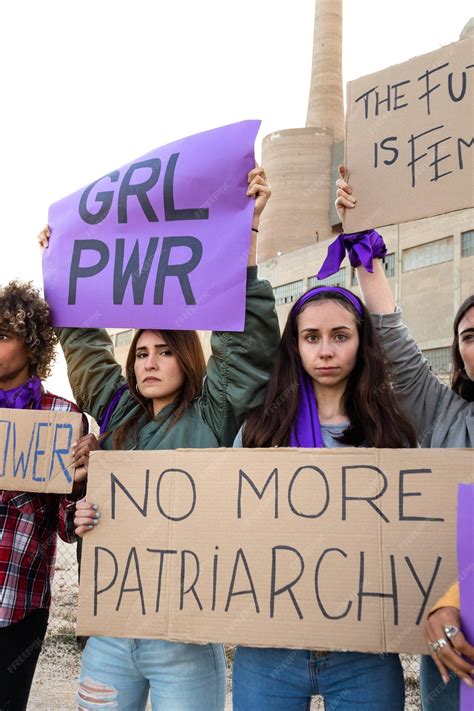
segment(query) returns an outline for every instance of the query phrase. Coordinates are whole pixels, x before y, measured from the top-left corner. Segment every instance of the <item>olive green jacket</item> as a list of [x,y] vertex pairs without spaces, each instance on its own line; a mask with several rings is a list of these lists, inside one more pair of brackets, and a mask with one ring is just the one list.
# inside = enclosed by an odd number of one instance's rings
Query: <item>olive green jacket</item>
[[[279,330],[272,289],[269,283],[257,279],[257,267],[249,267],[247,274],[247,292],[245,330],[241,332],[213,332],[211,340],[212,355],[209,360],[201,395],[184,413],[175,424],[171,426],[172,405],[167,406],[151,422],[144,412],[140,425],[137,444],[129,447],[139,449],[211,448],[231,445],[248,411],[262,402],[279,341]],[[58,333],[67,363],[69,380],[79,407],[100,422],[109,402],[118,388],[124,384],[121,368],[114,358],[112,342],[104,329],[60,328]],[[109,433],[142,408],[126,389],[112,413],[107,425]],[[112,437],[110,433],[102,443],[103,448],[112,449]]]

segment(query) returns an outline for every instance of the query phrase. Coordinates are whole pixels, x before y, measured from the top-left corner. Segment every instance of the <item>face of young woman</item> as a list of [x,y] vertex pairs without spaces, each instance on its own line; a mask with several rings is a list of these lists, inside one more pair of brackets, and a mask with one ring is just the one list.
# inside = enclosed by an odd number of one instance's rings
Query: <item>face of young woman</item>
[[354,316],[346,309],[336,301],[326,300],[320,302],[310,303],[298,317],[298,348],[304,369],[310,376],[316,386],[335,387],[339,388],[346,383],[355,366],[359,344],[359,337]]
[[17,387],[27,381],[29,377],[29,353],[28,349],[23,342],[18,337],[4,332],[0,332],[0,388],[7,390]]
[[134,370],[139,390],[143,397],[153,400],[155,415],[161,408],[174,401],[184,382],[184,374],[175,356],[164,340],[159,332],[151,331],[144,331],[137,341]]
[[464,367],[467,375],[470,379],[474,381],[474,307],[471,307],[464,315],[460,322],[458,327],[459,349],[461,357],[464,363]]

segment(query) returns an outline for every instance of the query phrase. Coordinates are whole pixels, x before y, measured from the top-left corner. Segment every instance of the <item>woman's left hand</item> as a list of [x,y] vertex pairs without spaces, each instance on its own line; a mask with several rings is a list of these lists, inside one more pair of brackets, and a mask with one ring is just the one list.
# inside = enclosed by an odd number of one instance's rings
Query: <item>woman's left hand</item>
[[100,445],[94,434],[88,434],[79,438],[72,446],[72,453],[75,467],[74,478],[74,484],[82,484],[87,478],[90,452],[100,449]]
[[264,209],[271,195],[271,188],[267,181],[264,168],[258,166],[249,172],[248,179],[249,186],[246,195],[255,197],[254,217],[253,226],[256,227],[256,222],[258,223],[260,216]]
[[[442,607],[431,613],[425,621],[424,632],[426,641],[430,650],[431,655],[445,683],[449,681],[449,670],[453,672],[470,687],[474,686],[473,678],[474,672],[474,648],[466,640],[461,630],[460,611],[455,607]],[[453,627],[454,636],[447,640],[445,626]],[[467,657],[470,661],[465,661],[461,655]]]

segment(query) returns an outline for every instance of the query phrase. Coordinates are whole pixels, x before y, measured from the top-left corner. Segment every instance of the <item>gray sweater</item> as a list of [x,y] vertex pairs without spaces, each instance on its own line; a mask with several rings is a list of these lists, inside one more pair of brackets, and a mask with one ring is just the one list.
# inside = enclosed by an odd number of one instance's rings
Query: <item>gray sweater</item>
[[395,313],[382,315],[372,313],[372,319],[381,339],[391,366],[391,378],[398,401],[415,426],[421,446],[428,448],[469,448],[474,446],[474,402],[469,402],[456,394],[447,386],[441,383],[431,371],[425,359],[401,318],[401,312],[399,308]]

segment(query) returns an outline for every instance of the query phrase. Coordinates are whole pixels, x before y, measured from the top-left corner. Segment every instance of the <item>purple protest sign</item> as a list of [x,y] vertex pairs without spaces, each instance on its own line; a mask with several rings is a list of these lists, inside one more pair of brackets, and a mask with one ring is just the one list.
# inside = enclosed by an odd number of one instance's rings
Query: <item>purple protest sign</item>
[[[465,636],[470,643],[474,645],[474,484],[458,484],[458,515],[457,538],[458,562],[458,576],[460,587],[461,613],[462,628]],[[474,707],[474,688],[468,687],[465,683],[461,683],[461,711],[472,711]]]
[[49,210],[50,244],[43,257],[45,295],[51,307],[55,326],[137,327],[171,329],[244,330],[246,271],[254,203],[246,194],[248,172],[255,166],[254,145],[260,121],[244,121],[188,137],[156,149],[52,205]]

